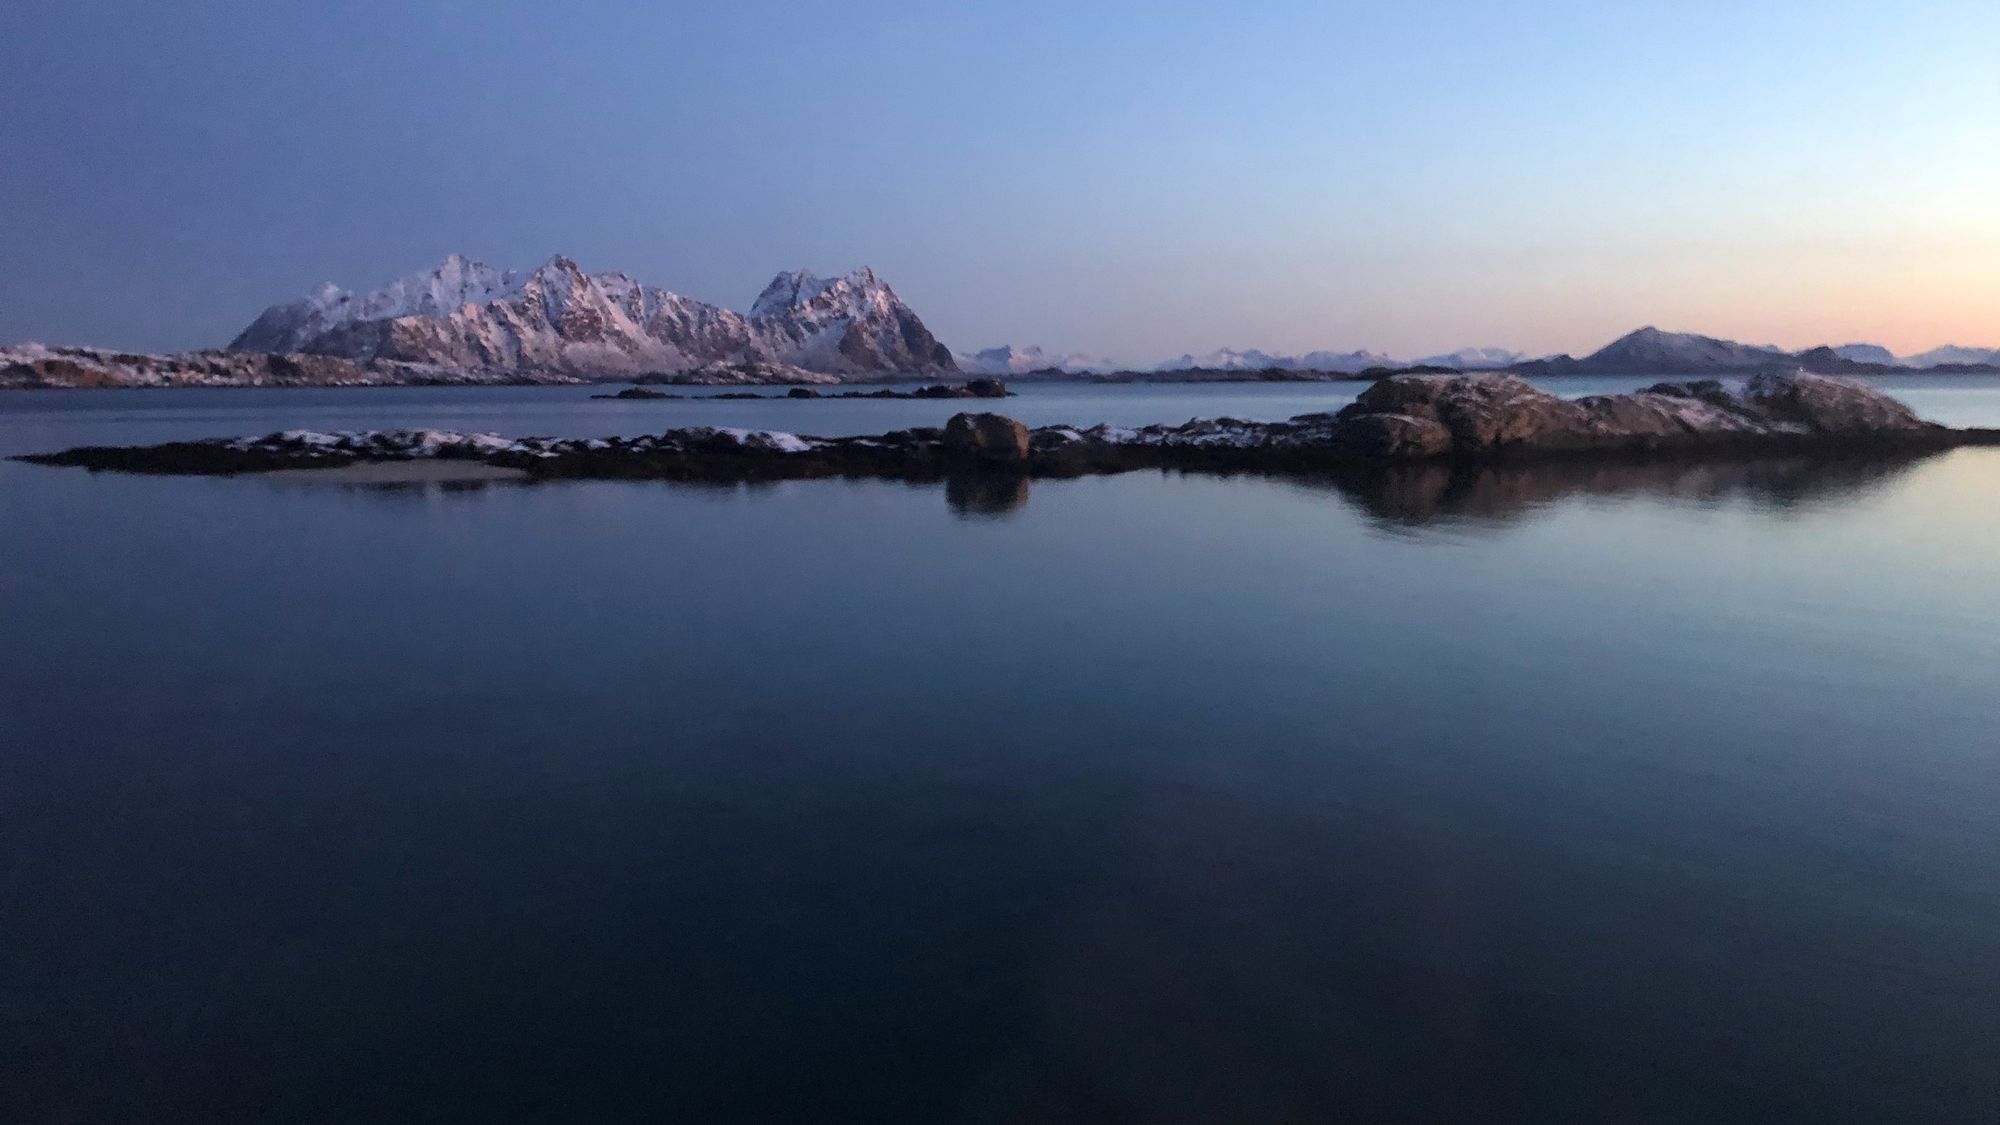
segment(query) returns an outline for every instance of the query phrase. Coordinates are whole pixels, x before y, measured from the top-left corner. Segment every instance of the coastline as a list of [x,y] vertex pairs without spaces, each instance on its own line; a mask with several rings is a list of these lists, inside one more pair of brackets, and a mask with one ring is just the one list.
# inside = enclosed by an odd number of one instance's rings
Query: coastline
[[1859,381],[1802,374],[1755,378],[1738,390],[1716,382],[1662,383],[1634,393],[1563,399],[1514,376],[1401,376],[1380,380],[1338,412],[1300,415],[1279,423],[1220,418],[1138,427],[1047,425],[1032,429],[998,413],[956,413],[946,425],[842,437],[698,426],[631,438],[517,438],[434,430],[335,432],[289,430],[252,438],[219,438],[130,447],[95,446],[14,457],[28,463],[141,473],[211,475],[329,470],[420,462],[486,465],[540,479],[768,480],[843,477],[934,479],[969,473],[1061,478],[1159,468],[1195,472],[1307,472],[1415,464],[1533,463],[1540,461],[1737,459],[1778,455],[1838,456],[1925,453],[1966,445],[2000,445],[2000,430],[1956,429],[1922,421],[1903,403]]

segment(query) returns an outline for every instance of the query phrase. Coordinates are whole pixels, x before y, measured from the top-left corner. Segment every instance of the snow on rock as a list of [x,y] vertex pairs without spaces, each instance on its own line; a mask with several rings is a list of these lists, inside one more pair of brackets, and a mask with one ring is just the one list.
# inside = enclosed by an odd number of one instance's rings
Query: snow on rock
[[717,428],[715,432],[746,448],[781,453],[805,453],[816,449],[819,443],[788,432],[726,428]]
[[661,381],[679,385],[705,385],[710,386],[783,384],[812,385],[838,384],[841,380],[838,376],[789,364],[751,361],[730,363],[709,363],[688,369]]

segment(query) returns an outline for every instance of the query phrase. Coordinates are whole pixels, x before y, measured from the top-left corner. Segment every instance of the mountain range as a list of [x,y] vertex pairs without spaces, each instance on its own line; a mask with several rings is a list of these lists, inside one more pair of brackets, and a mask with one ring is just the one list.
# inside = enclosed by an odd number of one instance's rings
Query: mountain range
[[2000,349],[1947,346],[1901,359],[1879,344],[1853,343],[1794,351],[1645,327],[1580,358],[1563,354],[1534,360],[1501,348],[1472,348],[1400,361],[1380,352],[1319,350],[1296,355],[1227,348],[1135,369],[1103,357],[1007,345],[956,355],[934,337],[917,313],[867,267],[831,279],[800,270],[777,274],[745,313],[689,298],[615,272],[591,274],[560,254],[528,273],[506,271],[453,254],[434,267],[360,294],[328,284],[297,300],[270,306],[223,350],[153,356],[90,348],[0,347],[0,387],[565,382],[634,378],[697,382],[870,382],[957,372],[1028,379],[1107,376],[1138,380],[1337,377],[1411,366],[1548,375],[1727,375],[1801,368],[1829,374],[2000,370]]
[[1188,353],[1137,370],[1111,359],[1079,353],[1057,354],[1036,346],[1004,345],[971,353],[959,353],[956,358],[961,371],[982,375],[1055,378],[1067,375],[1144,374],[1186,372],[1256,372],[1273,371],[1339,374],[1355,374],[1377,367],[1444,366],[1462,370],[1499,370],[1528,357],[1500,348],[1468,348],[1455,352],[1402,361],[1385,354],[1366,350],[1343,352],[1318,350],[1297,355],[1271,353],[1260,350],[1225,348],[1199,355]]
[[508,272],[452,254],[435,268],[358,295],[329,284],[299,300],[269,307],[227,347],[232,351],[327,355],[362,362],[381,360],[467,370],[555,373],[582,378],[611,378],[721,364],[763,364],[842,376],[943,373],[957,370],[953,357],[888,285],[866,268],[832,279],[798,271],[778,274],[760,294],[747,315],[639,282],[622,273],[589,274],[560,254],[527,274]]
[[1751,345],[1690,333],[1664,331],[1648,326],[1628,334],[1582,358],[1563,355],[1513,364],[1508,370],[1530,375],[1602,374],[1607,375],[1643,375],[1738,374],[1803,369],[1823,374],[1879,374],[1905,370],[1988,370],[2000,368],[2000,349],[1979,349],[1950,346],[1900,360],[1878,344],[1849,344],[1836,347],[1822,346],[1791,352],[1770,345]]
[[1043,373],[1072,374],[1103,374],[1120,370],[1120,365],[1112,360],[1080,353],[1062,354],[1051,353],[1038,346],[1021,347],[1004,345],[969,353],[960,353],[955,357],[959,369],[971,374],[995,376],[1021,376]]

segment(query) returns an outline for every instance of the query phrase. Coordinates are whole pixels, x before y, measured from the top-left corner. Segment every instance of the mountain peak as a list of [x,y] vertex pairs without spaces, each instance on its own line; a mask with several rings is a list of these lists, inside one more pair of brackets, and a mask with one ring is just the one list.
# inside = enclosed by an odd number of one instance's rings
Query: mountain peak
[[327,307],[337,304],[352,295],[331,281],[323,283],[306,296],[305,301],[310,304]]
[[551,276],[558,275],[575,278],[584,277],[581,267],[573,259],[561,254],[554,254],[533,272],[533,276]]
[[826,278],[804,269],[781,272],[766,286],[753,304],[749,314],[753,318],[769,316],[805,306],[829,291],[844,287],[862,295],[886,292],[887,288],[871,268],[864,266],[838,277]]

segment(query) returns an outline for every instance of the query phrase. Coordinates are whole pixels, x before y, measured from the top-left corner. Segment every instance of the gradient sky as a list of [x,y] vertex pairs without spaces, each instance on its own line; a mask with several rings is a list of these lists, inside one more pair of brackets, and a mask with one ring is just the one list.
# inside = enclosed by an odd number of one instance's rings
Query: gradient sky
[[0,11],[0,337],[164,349],[223,343],[266,305],[328,280],[365,289],[459,251],[507,267],[530,268],[554,252],[741,309],[777,269],[875,266],[954,348],[1036,343],[1139,362],[1229,345],[1280,351],[1363,347],[1407,355],[1471,345],[1584,352],[1643,322],[1786,346],[1869,339],[1908,353],[1947,342],[2000,345],[2000,2],[1402,2],[782,3],[64,2],[9,0]]

